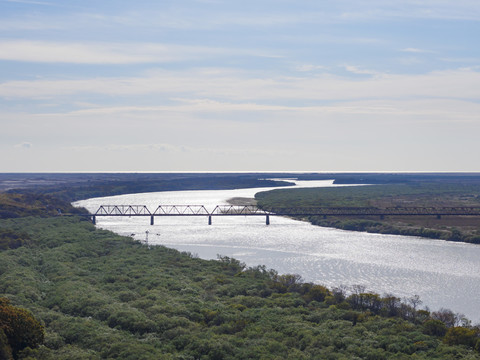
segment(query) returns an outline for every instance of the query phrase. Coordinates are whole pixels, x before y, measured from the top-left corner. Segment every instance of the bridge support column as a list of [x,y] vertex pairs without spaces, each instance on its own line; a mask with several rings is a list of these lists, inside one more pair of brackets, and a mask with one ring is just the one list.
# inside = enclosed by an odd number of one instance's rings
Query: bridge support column
[[212,217],[210,214],[208,217],[208,225],[212,225]]
[[152,214],[150,220],[150,225],[154,225],[154,217]]
[[96,225],[96,217],[94,214],[92,217],[92,224],[95,225]]
[[269,215],[266,215],[266,225],[270,225],[270,219]]

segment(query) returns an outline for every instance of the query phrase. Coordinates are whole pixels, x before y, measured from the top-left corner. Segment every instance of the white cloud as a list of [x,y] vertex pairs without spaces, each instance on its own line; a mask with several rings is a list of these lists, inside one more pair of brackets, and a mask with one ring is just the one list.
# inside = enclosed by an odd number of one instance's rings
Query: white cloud
[[[46,170],[57,164],[55,170],[244,170],[307,169],[368,170],[461,170],[476,169],[476,162],[462,158],[465,152],[478,153],[478,142],[480,103],[450,99],[430,99],[413,97],[405,99],[359,99],[333,103],[323,106],[305,106],[267,105],[251,103],[223,103],[217,100],[199,99],[180,99],[168,106],[127,106],[90,108],[85,111],[65,112],[54,114],[0,114],[2,121],[1,143],[22,133],[22,139],[28,139],[35,144],[35,151],[2,148],[4,158],[3,169],[25,169]],[[443,164],[446,155],[457,158]]]
[[382,75],[382,74],[374,70],[362,69],[356,66],[349,65],[345,65],[345,69],[349,72],[356,74],[363,75]]
[[226,55],[245,55],[267,57],[278,57],[276,55],[264,50],[255,50],[207,47],[201,46],[185,46],[168,44],[148,43],[71,43],[19,40],[1,40],[0,45],[0,60],[47,63],[97,64],[123,64],[176,62],[181,61],[189,61]]
[[[10,19],[6,17],[0,20],[0,29],[7,31],[38,28],[53,28],[69,30],[82,30],[89,29],[100,31],[108,27],[123,31],[128,28],[135,32],[141,29],[155,30],[162,29],[209,31],[219,29],[238,27],[256,29],[287,26],[299,24],[321,24],[384,21],[390,19],[443,19],[480,20],[480,7],[478,1],[460,0],[456,1],[446,0],[391,0],[387,1],[377,0],[340,0],[333,2],[304,2],[282,1],[283,5],[276,9],[275,5],[263,10],[260,6],[257,11],[248,10],[252,8],[257,9],[255,1],[246,1],[237,6],[229,4],[219,4],[214,1],[206,1],[185,5],[180,3],[170,7],[167,2],[148,3],[148,7],[142,2],[130,7],[128,5],[110,9],[109,13],[100,13],[97,8],[80,7],[73,7],[69,4],[61,4],[70,10],[57,15],[36,14]],[[9,0],[29,4],[50,5],[49,1],[21,0]]]
[[[47,113],[31,115],[29,119],[45,121],[80,121],[84,124],[89,123],[99,125],[104,122],[114,124],[111,119],[117,119],[119,123],[124,123],[130,119],[140,122],[151,123],[157,119],[174,119],[178,123],[195,121],[210,126],[234,126],[231,124],[251,122],[251,114],[255,114],[255,123],[274,123],[278,125],[283,122],[289,123],[293,117],[300,122],[308,122],[315,118],[320,122],[329,122],[339,118],[362,116],[371,116],[369,122],[394,122],[401,118],[404,123],[478,123],[478,113],[480,113],[480,104],[474,102],[446,99],[377,99],[340,102],[328,105],[316,106],[298,106],[266,105],[251,103],[225,103],[203,99],[201,100],[188,100],[171,106],[132,106],[102,107],[58,113]],[[162,120],[162,126],[166,126],[167,120]],[[223,115],[217,120],[218,115]]]
[[319,71],[319,70],[323,71],[327,70],[327,66],[308,64],[303,64],[301,65],[297,65],[295,68],[296,71],[302,72],[306,72]]
[[273,156],[278,155],[282,156],[286,155],[291,151],[283,150],[271,150],[263,148],[230,148],[222,146],[223,147],[199,147],[183,145],[178,145],[167,143],[151,143],[149,144],[113,144],[103,145],[81,146],[68,146],[64,147],[64,150],[68,151],[72,150],[78,152],[134,152],[138,153],[143,152],[163,152],[173,154],[183,153],[184,154],[190,153],[191,154],[219,154],[224,156],[229,155],[233,156],[244,155],[254,156],[265,155]]
[[220,69],[193,69],[182,71],[155,71],[143,77],[109,78],[97,78],[77,80],[54,80],[8,81],[0,84],[0,96],[5,98],[58,99],[76,94],[76,101],[82,101],[80,95],[85,94],[91,95],[98,94],[119,97],[141,95],[161,95],[169,98],[211,99],[235,103],[248,101],[261,102],[293,100],[301,103],[312,100],[323,101],[346,101],[357,99],[413,98],[418,97],[480,99],[480,72],[469,69],[440,71],[417,75],[384,74],[360,79],[323,74],[312,76],[282,77],[271,77],[239,71]]
[[29,149],[33,147],[33,145],[31,143],[27,142],[23,142],[21,143],[17,144],[13,147],[17,148],[24,149]]
[[346,0],[340,1],[340,9],[344,11],[340,17],[347,21],[363,21],[377,19],[381,20],[406,18],[415,19],[444,19],[467,20],[480,20],[480,5],[478,1],[474,0],[391,0],[387,1],[379,0]]
[[49,2],[40,1],[26,0],[2,0],[5,2],[21,3],[26,4],[37,5],[52,6],[53,4]]
[[432,51],[423,49],[413,48],[406,48],[401,50],[402,52],[413,53],[432,53]]
[[441,58],[440,60],[445,62],[458,63],[480,63],[480,58],[476,57],[466,57],[462,58]]

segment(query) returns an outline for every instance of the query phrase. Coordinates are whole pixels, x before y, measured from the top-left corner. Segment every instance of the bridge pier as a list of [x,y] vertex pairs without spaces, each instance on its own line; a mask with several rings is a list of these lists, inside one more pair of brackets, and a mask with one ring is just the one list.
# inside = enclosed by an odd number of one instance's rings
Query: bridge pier
[[96,217],[94,214],[92,217],[92,224],[95,225],[96,225]]
[[208,217],[208,225],[212,225],[212,217],[210,214]]
[[270,225],[270,219],[269,215],[266,215],[266,225]]
[[154,225],[154,217],[152,214],[150,220],[150,225]]

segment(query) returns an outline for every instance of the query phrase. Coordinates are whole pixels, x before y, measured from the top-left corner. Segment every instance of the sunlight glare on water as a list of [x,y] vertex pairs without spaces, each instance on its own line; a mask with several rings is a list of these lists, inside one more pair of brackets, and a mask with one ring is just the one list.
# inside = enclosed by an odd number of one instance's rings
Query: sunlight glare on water
[[[480,321],[480,296],[480,246],[468,244],[401,236],[361,233],[319,227],[282,217],[270,217],[271,225],[265,226],[265,217],[213,217],[213,224],[209,227],[207,217],[155,217],[155,225],[150,226],[150,217],[97,217],[97,226],[124,235],[131,235],[136,239],[144,241],[148,230],[149,244],[158,244],[189,252],[205,259],[215,259],[219,255],[233,257],[244,262],[249,266],[264,265],[281,273],[299,273],[304,280],[323,284],[330,287],[359,284],[379,294],[390,293],[402,297],[410,297],[418,293],[426,306],[435,311],[442,307],[463,313],[475,322]],[[216,205],[227,204],[228,199],[237,197],[253,198],[255,193],[274,188],[255,188],[253,189],[191,191],[178,191],[132,194],[83,200],[73,204],[87,208],[92,214],[102,205],[146,205],[152,212],[160,205],[204,205],[210,212]],[[296,187],[316,187],[335,186],[332,181],[296,181]]]

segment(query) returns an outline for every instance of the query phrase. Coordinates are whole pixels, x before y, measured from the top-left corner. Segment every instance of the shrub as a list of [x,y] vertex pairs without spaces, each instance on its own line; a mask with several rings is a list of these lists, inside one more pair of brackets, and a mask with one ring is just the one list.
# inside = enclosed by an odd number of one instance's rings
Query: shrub
[[478,337],[478,331],[474,329],[470,329],[462,327],[453,327],[449,328],[443,340],[446,344],[451,345],[464,345],[474,347]]
[[22,233],[18,232],[8,229],[0,229],[0,250],[15,249],[23,245],[29,241],[30,237],[26,233]]

